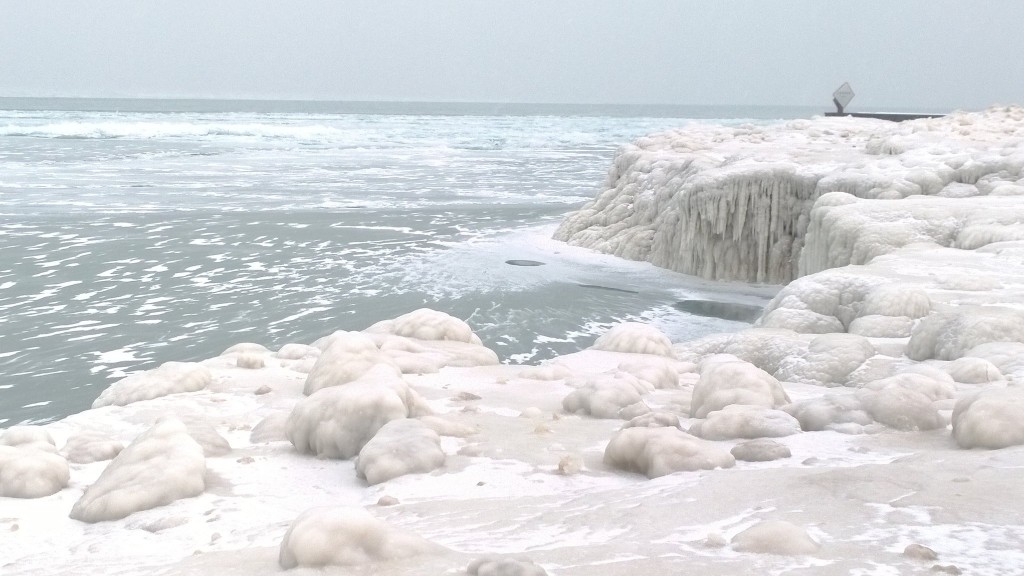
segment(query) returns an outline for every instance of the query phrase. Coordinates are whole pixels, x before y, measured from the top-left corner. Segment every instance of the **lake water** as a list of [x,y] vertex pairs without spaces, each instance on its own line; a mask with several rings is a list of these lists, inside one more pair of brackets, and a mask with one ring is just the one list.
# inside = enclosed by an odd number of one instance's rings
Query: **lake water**
[[[0,426],[53,420],[83,410],[113,379],[172,360],[202,360],[238,342],[257,342],[274,349],[290,342],[306,343],[337,329],[357,330],[426,305],[466,319],[504,362],[533,362],[586,347],[607,327],[622,320],[651,320],[677,340],[744,327],[742,322],[694,314],[679,301],[709,299],[761,306],[774,288],[712,284],[664,270],[567,247],[548,239],[562,217],[598,192],[617,146],[639,136],[704,117],[733,124],[801,114],[794,110],[650,109],[659,117],[631,116],[629,109],[471,105],[351,105],[315,103],[0,100],[0,179]],[[529,260],[543,265],[521,266],[507,261]]]

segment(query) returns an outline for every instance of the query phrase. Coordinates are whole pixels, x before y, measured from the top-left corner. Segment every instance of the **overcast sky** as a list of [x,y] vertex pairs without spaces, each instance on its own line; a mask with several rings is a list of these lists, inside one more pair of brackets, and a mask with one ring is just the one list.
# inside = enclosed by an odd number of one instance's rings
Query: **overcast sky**
[[847,80],[857,93],[850,110],[889,107],[912,109],[977,109],[993,103],[1024,103],[1024,0],[754,0],[732,1],[643,0],[385,0],[367,1],[161,0],[0,0],[0,96],[197,97],[288,99],[585,103],[827,105],[834,89]]

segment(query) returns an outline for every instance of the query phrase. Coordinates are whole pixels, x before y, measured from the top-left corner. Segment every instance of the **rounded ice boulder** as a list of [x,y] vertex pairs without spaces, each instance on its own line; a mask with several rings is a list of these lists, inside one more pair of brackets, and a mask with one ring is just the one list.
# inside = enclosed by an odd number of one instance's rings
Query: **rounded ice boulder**
[[700,439],[672,427],[633,427],[620,430],[611,439],[604,452],[604,463],[614,468],[646,475],[649,478],[655,478],[676,472],[732,467],[735,463],[734,457],[728,452],[714,444]]
[[694,387],[691,404],[691,416],[704,419],[710,412],[721,410],[727,406],[735,404],[762,406],[769,408],[775,408],[789,403],[789,398],[777,379],[766,372],[747,362],[723,359],[725,361],[706,361],[701,365],[700,378]]
[[755,525],[739,533],[733,537],[732,542],[734,549],[741,552],[747,552],[786,555],[803,555],[816,553],[820,546],[805,530],[789,522],[778,520],[768,520]]
[[592,348],[599,350],[615,352],[657,355],[674,358],[671,341],[657,328],[642,323],[624,322],[612,328],[596,340]]
[[456,341],[479,345],[483,343],[467,323],[446,313],[427,308],[422,308],[390,320],[379,322],[366,329],[366,333],[383,333],[423,340]]
[[467,566],[466,573],[471,576],[547,576],[548,572],[528,559],[506,558],[502,559],[487,557],[483,557],[473,561]]
[[307,510],[294,520],[282,540],[279,551],[279,565],[286,570],[298,567],[322,568],[328,566],[351,566],[405,558],[438,551],[440,547],[418,536],[397,528],[373,516],[362,508],[346,507],[324,507]]
[[323,388],[297,403],[289,415],[285,428],[287,438],[299,452],[313,454],[319,457],[346,459],[356,456],[384,424],[393,420],[429,414],[430,410],[425,401],[399,376],[386,369],[372,371],[359,380],[343,385]]
[[196,496],[205,490],[206,465],[202,447],[190,436],[185,425],[179,420],[165,417],[157,421],[154,425],[118,454],[72,508],[70,517],[85,522],[95,522],[120,519],[136,512],[168,504],[179,499]]
[[359,453],[356,467],[357,475],[366,480],[369,485],[373,485],[408,474],[429,472],[443,466],[445,462],[445,454],[441,448],[439,434],[418,420],[405,418],[391,421],[380,428],[370,441],[365,444]]
[[952,419],[952,435],[959,446],[966,449],[975,448],[997,449],[1024,444],[1024,388],[1010,387],[1006,388],[987,388],[962,398],[955,404]]
[[45,442],[30,442],[12,446],[0,444],[0,497],[23,498],[38,498],[55,494],[68,485],[70,477],[70,471],[67,460],[58,454],[45,448],[53,446]]

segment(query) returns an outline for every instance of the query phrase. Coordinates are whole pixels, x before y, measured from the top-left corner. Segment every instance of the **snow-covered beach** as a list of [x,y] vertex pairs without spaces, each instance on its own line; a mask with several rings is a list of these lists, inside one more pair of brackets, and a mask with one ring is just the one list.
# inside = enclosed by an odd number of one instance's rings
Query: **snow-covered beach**
[[598,200],[566,219],[556,236],[570,243],[716,280],[787,283],[751,329],[674,343],[655,327],[627,322],[604,333],[591,348],[531,366],[501,365],[468,324],[441,311],[418,310],[369,327],[269,349],[258,343],[240,343],[201,363],[172,363],[119,381],[102,394],[92,409],[42,427],[10,428],[0,440],[0,545],[3,574],[261,574],[278,573],[377,574],[732,574],[742,571],[796,574],[1010,574],[1024,567],[1021,470],[1024,460],[1024,315],[1021,285],[1024,280],[1024,108],[1008,107],[899,124],[849,119],[811,119],[766,126],[692,126],[644,138],[620,150]]

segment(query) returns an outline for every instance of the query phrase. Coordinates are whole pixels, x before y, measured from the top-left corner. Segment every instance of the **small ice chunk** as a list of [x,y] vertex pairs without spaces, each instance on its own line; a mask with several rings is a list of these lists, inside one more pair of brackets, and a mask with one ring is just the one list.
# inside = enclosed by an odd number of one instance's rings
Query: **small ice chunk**
[[778,520],[768,520],[759,523],[739,533],[733,537],[732,542],[734,549],[741,552],[747,552],[786,555],[802,555],[816,553],[820,547],[818,543],[809,536],[806,530],[789,522]]

